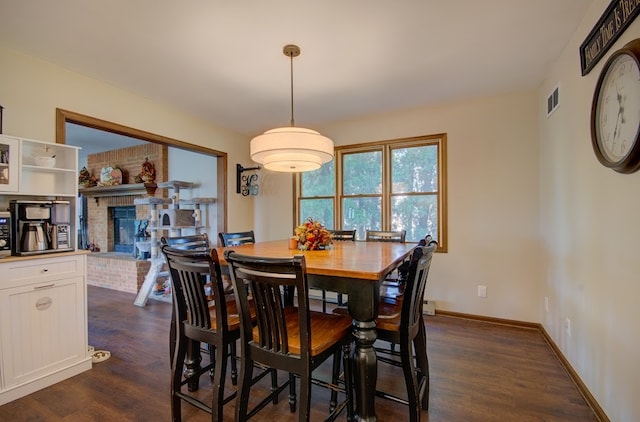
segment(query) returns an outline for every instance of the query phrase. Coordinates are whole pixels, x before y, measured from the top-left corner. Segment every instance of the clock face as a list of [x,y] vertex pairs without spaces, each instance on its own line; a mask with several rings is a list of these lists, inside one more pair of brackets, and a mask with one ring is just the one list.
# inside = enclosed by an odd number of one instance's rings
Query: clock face
[[638,140],[638,131],[640,127],[640,71],[637,60],[629,54],[623,53],[616,56],[606,67],[597,95],[594,123],[596,142],[605,164],[619,171],[621,171],[615,167],[627,158]]

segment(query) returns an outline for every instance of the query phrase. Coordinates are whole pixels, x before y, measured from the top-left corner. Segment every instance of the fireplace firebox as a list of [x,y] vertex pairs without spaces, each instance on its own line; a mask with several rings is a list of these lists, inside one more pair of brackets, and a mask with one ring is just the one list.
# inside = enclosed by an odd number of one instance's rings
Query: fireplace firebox
[[132,253],[134,245],[136,230],[135,226],[136,216],[136,210],[135,206],[118,206],[116,207],[111,207],[111,212],[113,223],[113,251],[116,252]]

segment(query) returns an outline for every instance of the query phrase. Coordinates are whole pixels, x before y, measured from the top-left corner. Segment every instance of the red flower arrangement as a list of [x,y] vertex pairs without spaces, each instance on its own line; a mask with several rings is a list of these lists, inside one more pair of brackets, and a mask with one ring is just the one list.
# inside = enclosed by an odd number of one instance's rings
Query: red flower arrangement
[[320,223],[309,217],[306,222],[297,227],[296,226],[294,239],[298,241],[299,248],[305,250],[316,250],[325,248],[332,243],[332,234]]

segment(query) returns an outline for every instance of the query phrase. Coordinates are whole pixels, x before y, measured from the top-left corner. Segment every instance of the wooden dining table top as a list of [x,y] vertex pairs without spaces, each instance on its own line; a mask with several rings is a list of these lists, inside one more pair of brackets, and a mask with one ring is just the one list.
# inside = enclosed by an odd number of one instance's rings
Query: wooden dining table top
[[416,245],[411,243],[348,241],[334,242],[327,250],[302,251],[295,249],[289,249],[289,242],[289,239],[261,242],[230,247],[220,247],[216,248],[221,265],[227,265],[224,256],[224,250],[233,250],[244,255],[278,258],[304,255],[308,274],[336,277],[355,278],[365,280],[379,281],[407,258]]

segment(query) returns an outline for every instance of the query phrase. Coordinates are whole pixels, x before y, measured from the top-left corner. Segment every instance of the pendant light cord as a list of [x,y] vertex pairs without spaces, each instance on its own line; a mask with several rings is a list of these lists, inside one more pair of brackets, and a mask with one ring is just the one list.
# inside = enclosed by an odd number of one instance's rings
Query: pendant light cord
[[290,71],[291,101],[291,119],[290,123],[291,127],[294,127],[294,118],[293,89],[293,54],[290,54]]

